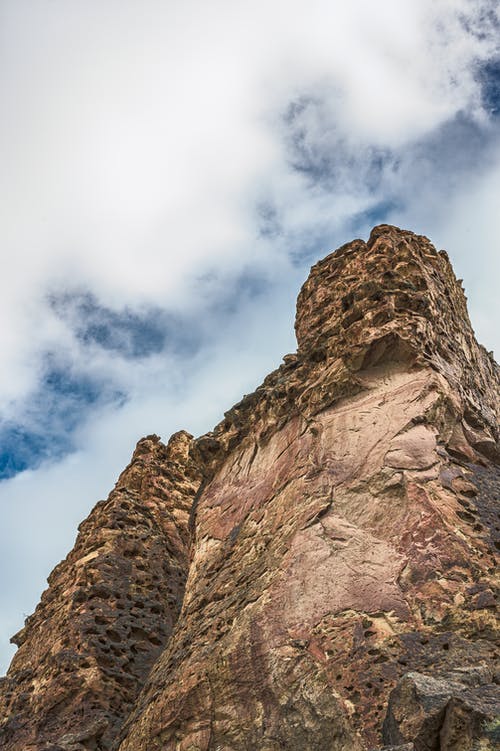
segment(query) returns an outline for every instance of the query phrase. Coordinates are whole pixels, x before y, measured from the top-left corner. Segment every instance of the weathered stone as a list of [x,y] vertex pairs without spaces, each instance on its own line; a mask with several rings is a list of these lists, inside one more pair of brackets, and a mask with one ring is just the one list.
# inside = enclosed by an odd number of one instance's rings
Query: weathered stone
[[471,751],[475,749],[487,750],[496,748],[500,738],[500,694],[490,671],[483,667],[454,671],[437,678],[409,672],[391,693],[387,715],[384,725],[384,740],[389,743],[399,743],[412,740],[416,751],[426,751],[433,748],[442,751]]
[[25,627],[12,640],[20,646],[0,691],[0,748],[24,750],[55,748],[76,751],[83,749],[109,749],[132,705],[151,667],[168,639],[181,607],[189,562],[188,517],[194,495],[201,481],[201,472],[189,456],[191,438],[186,432],[173,435],[167,448],[153,435],[139,442],[130,464],[120,477],[108,500],[98,504],[80,528],[74,550],[49,576],[49,586],[34,614],[27,619]]
[[[492,678],[484,678],[498,653],[496,622],[499,465],[498,461],[499,367],[476,341],[466,311],[465,297],[446,256],[422,237],[384,225],[374,229],[368,243],[356,239],[315,265],[299,296],[296,323],[298,351],[228,412],[211,433],[193,441],[184,433],[166,448],[156,442],[140,444],[133,461],[142,471],[126,470],[110,500],[85,522],[88,535],[56,570],[42,604],[45,623],[36,617],[16,639],[22,643],[2,691],[10,715],[3,727],[6,751],[46,750],[47,746],[128,751],[356,751],[381,746],[385,716],[385,742],[421,751],[424,734],[459,751],[482,723],[484,744],[496,733],[490,710]],[[126,678],[129,630],[116,627],[114,610],[99,614],[108,619],[98,652],[111,662],[94,677],[95,705],[81,689],[83,669],[77,662],[95,654],[82,638],[81,614],[91,601],[106,603],[131,575],[130,586],[143,576],[134,563],[146,556],[148,572],[164,560],[168,563],[150,591],[162,605],[154,625],[158,651],[150,650],[125,697],[112,687]],[[123,521],[134,538],[129,558],[135,567],[125,573],[121,562],[123,530],[113,528],[113,505],[120,494],[134,495],[134,514]],[[118,552],[106,558],[106,575],[84,578],[76,573],[95,570],[101,545]],[[52,645],[61,629],[68,632],[68,644],[56,649],[50,669],[40,642]],[[133,642],[138,653],[147,647],[153,621]],[[104,717],[107,729],[86,737],[87,728]],[[57,696],[68,680],[68,712]],[[143,515],[157,521],[141,534]],[[169,599],[168,586],[177,572],[175,597]],[[30,685],[37,700],[23,699]]]

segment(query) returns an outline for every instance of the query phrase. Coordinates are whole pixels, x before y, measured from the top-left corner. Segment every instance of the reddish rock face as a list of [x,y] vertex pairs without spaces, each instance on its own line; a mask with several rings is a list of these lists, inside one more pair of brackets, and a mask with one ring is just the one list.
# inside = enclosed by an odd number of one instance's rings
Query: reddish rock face
[[[386,225],[375,228],[368,243],[357,240],[317,263],[299,295],[296,324],[298,350],[253,393],[232,408],[213,432],[192,442],[186,434],[174,437],[168,448],[146,439],[144,460],[137,453],[106,505],[99,506],[84,524],[89,533],[53,574],[50,588],[29,624],[3,690],[9,704],[3,739],[5,749],[119,749],[123,751],[276,751],[355,751],[388,744],[405,748],[465,751],[481,739],[481,750],[494,749],[495,737],[492,665],[495,658],[495,554],[499,546],[497,501],[500,484],[498,437],[500,378],[498,366],[473,337],[463,292],[444,253],[437,253],[427,239]],[[148,594],[161,609],[136,626],[137,606],[128,608],[122,630],[117,597],[96,595],[94,578],[80,585],[83,606],[68,603],[77,562],[83,559],[83,571],[94,572],[104,540],[101,536],[123,494],[134,496],[133,512],[125,510],[126,533],[141,541],[124,563],[121,535],[113,536],[114,556],[98,568],[98,582],[110,576],[109,590],[118,593],[147,578]],[[92,696],[83,688],[87,667],[73,660],[66,671],[48,656],[65,651],[58,641],[63,632],[73,653],[89,655],[92,671],[103,649],[109,662],[96,668]],[[409,686],[418,685],[431,675],[440,685],[439,706],[428,722]],[[97,596],[102,623],[95,642],[84,634],[84,616]],[[477,691],[489,699],[474,704],[461,680],[477,670],[485,677]],[[126,694],[122,682],[133,653],[142,643],[145,655]],[[152,523],[144,537],[137,533],[146,517]],[[85,728],[95,721],[104,728],[90,735]],[[134,642],[133,628],[143,629],[145,637]],[[133,463],[140,462],[140,483]],[[57,696],[67,680],[67,693]]]

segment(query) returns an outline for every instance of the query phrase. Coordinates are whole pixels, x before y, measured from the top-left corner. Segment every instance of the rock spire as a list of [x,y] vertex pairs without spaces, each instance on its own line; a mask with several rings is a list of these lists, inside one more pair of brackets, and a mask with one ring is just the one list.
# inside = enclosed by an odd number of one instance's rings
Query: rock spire
[[299,348],[251,394],[229,410],[213,431],[197,439],[180,432],[165,447],[154,435],[142,440],[108,500],[100,503],[82,525],[74,550],[53,572],[40,604],[16,639],[20,648],[0,689],[0,746],[8,751],[332,751],[367,751],[385,745],[413,751],[493,751],[499,739],[498,696],[494,667],[498,654],[496,557],[500,546],[498,525],[500,368],[474,338],[460,281],[456,280],[446,253],[436,251],[428,239],[384,224],[374,229],[367,243],[356,239],[315,264],[299,295],[295,328]]

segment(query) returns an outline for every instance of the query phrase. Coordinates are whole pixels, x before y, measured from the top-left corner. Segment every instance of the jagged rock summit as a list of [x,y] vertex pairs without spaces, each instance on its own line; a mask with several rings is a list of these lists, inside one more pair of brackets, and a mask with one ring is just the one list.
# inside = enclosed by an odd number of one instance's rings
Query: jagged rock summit
[[81,526],[74,549],[52,573],[38,608],[14,639],[20,647],[0,688],[0,747],[8,751],[271,751],[364,751],[385,746],[408,751],[491,751],[499,745],[496,555],[500,546],[498,499],[500,487],[499,415],[500,369],[476,341],[467,314],[465,296],[444,251],[438,252],[426,238],[385,225],[375,227],[367,243],[355,239],[315,265],[298,298],[296,325],[298,348],[257,390],[232,408],[212,432],[197,439],[181,431],[164,446],[155,435],[142,440],[107,501],[99,503]]

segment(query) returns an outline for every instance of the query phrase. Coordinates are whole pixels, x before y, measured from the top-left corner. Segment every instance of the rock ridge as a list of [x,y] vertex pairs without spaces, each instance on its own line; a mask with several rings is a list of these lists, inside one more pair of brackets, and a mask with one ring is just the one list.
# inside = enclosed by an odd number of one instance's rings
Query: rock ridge
[[20,648],[0,688],[0,746],[8,751],[247,751],[365,751],[383,745],[419,751],[489,751],[498,741],[498,682],[492,667],[498,656],[496,557],[500,548],[498,501],[500,486],[499,426],[500,370],[490,354],[476,342],[467,312],[465,294],[444,250],[438,252],[426,237],[380,224],[366,242],[356,239],[315,264],[299,295],[295,327],[299,348],[253,392],[229,410],[214,430],[197,439],[181,430],[165,446],[155,435],[142,439],[107,501],[100,502],[81,527],[74,549],[52,574],[40,604],[16,638]]
[[180,610],[189,563],[189,537],[187,522],[192,500],[199,483],[200,471],[189,455],[190,434],[182,432],[173,435],[166,447],[154,434],[141,439],[127,468],[123,471],[107,501],[100,501],[80,527],[75,546],[67,558],[54,569],[48,580],[49,585],[34,613],[12,640],[19,647],[0,689],[0,747],[26,749],[60,748],[65,749],[109,748],[155,660],[169,637]]

